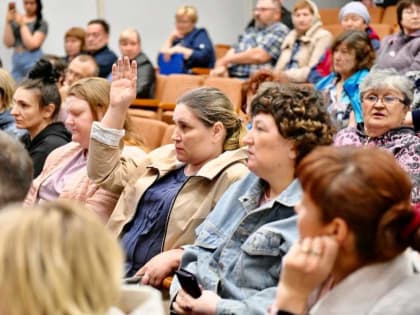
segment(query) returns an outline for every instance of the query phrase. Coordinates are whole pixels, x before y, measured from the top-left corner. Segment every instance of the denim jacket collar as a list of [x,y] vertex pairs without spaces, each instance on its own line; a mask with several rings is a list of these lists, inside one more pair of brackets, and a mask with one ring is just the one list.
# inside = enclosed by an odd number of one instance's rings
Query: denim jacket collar
[[274,202],[275,202],[291,207],[295,206],[297,202],[301,199],[302,195],[302,191],[301,186],[298,180],[294,179],[286,188],[283,192],[279,194],[276,198],[270,201],[259,207],[258,206],[259,201],[266,185],[265,181],[260,178],[256,176],[250,185],[248,190],[239,198],[245,209],[250,210],[257,209],[259,210],[272,207]]

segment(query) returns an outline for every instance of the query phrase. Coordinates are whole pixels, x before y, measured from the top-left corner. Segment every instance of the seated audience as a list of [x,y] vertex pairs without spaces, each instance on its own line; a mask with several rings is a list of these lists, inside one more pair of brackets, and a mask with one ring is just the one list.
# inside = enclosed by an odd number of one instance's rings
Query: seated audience
[[15,83],[9,72],[3,69],[0,69],[0,130],[1,130],[14,137],[17,138],[21,137],[25,132],[24,130],[16,128],[15,119],[11,113],[12,101],[13,95],[15,91]]
[[420,56],[419,52],[420,46],[420,0],[402,0],[398,2],[397,9],[397,18],[400,29],[399,33],[387,36],[381,43],[381,48],[378,53],[376,64],[378,68],[392,68],[403,74],[409,71],[420,70]]
[[[353,30],[366,32],[376,52],[380,46],[380,40],[378,34],[369,26],[370,20],[370,14],[366,7],[362,3],[355,1],[351,1],[341,8],[339,15],[340,23],[344,31]],[[332,52],[329,48],[316,65],[311,68],[308,78],[309,83],[316,83],[325,76],[329,75],[332,70]]]
[[194,67],[198,67],[213,68],[215,60],[215,54],[212,42],[205,28],[197,28],[196,25],[198,18],[198,14],[195,7],[188,5],[183,5],[176,11],[175,18],[175,28],[166,40],[160,51],[166,60],[170,60],[173,54],[182,54],[184,61],[184,72],[189,72]]
[[[58,148],[50,153],[40,174],[34,180],[30,191],[25,200],[25,205],[30,206],[42,201],[54,200],[58,198],[80,201],[91,209],[106,223],[120,195],[103,190],[87,177],[86,165],[89,152],[90,132],[93,121],[100,121],[107,109],[109,102],[109,95],[110,85],[108,80],[101,78],[89,78],[80,80],[71,86],[66,101],[67,115],[66,124],[72,134],[72,142]],[[145,152],[138,148],[139,153],[135,158],[145,157]],[[123,155],[127,157],[127,151]]]
[[327,109],[337,129],[340,129],[349,126],[354,126],[363,122],[362,110],[361,108],[359,86],[368,73],[374,62],[375,56],[375,52],[368,37],[365,32],[355,31],[346,31],[338,36],[335,40],[332,46],[333,72],[329,75],[318,82],[314,87],[324,93],[326,100]]
[[29,74],[28,78],[21,82],[13,95],[13,105],[11,113],[15,118],[16,122],[16,127],[20,129],[26,129],[28,133],[24,135],[21,139],[29,153],[34,163],[34,171],[33,176],[37,177],[42,169],[46,158],[52,150],[67,143],[71,140],[71,134],[68,132],[63,123],[55,121],[60,110],[61,98],[56,84],[58,76],[50,62],[43,60],[39,60]]
[[216,88],[203,88],[192,90],[184,95],[178,100],[174,113],[175,129],[172,136],[174,143],[154,150],[144,160],[121,159],[119,143],[125,130],[121,130],[129,106],[135,96],[136,70],[135,61],[130,64],[126,57],[123,64],[121,58],[113,70],[113,80],[111,88],[110,105],[101,123],[94,122],[92,129],[88,160],[88,175],[105,189],[122,194],[110,218],[108,226],[115,234],[119,235],[126,253],[126,267],[125,271],[127,276],[142,275],[144,284],[159,286],[164,278],[177,269],[182,252],[181,246],[194,242],[194,229],[203,221],[229,185],[241,178],[247,171],[245,164],[246,153],[243,149],[239,149],[242,126],[229,99]]
[[[62,201],[42,204],[30,209],[11,206],[0,212],[0,292],[3,298],[1,309],[3,314],[15,315],[28,314],[59,315],[93,314],[98,315],[143,314],[164,315],[163,308],[158,292],[146,287],[138,288],[121,287],[121,278],[123,258],[122,250],[110,232],[92,215],[82,205]],[[130,297],[130,303],[124,303]]]
[[64,58],[67,63],[70,63],[74,58],[78,56],[85,51],[85,41],[86,33],[84,29],[80,27],[72,27],[66,31],[64,39],[64,44],[65,56]]
[[228,189],[217,204],[215,208],[196,231],[196,239],[194,245],[185,246],[180,267],[194,273],[202,289],[202,296],[195,299],[182,290],[176,280],[172,282],[171,289],[172,305],[176,314],[265,314],[275,295],[282,258],[297,238],[296,218],[294,207],[301,198],[301,187],[295,176],[295,168],[306,155],[318,145],[328,145],[332,143],[333,131],[328,114],[324,111],[322,99],[312,88],[294,85],[280,85],[266,90],[254,98],[251,105],[252,121],[252,128],[244,138],[244,142],[248,147],[248,167],[251,173]]
[[30,187],[32,180],[32,175],[33,171],[32,160],[27,151],[21,143],[0,130],[0,145],[1,149],[0,154],[0,208],[10,203],[23,201]]
[[255,20],[255,26],[246,29],[244,34],[239,37],[239,41],[220,59],[215,63],[215,69],[212,70],[211,75],[218,76],[224,76],[228,75],[232,77],[247,78],[254,72],[263,68],[273,68],[281,54],[281,45],[289,30],[287,26],[280,22],[281,16],[281,0],[258,0],[253,12]]
[[137,87],[136,98],[153,98],[156,78],[155,71],[153,65],[147,57],[142,51],[140,34],[137,30],[130,28],[121,32],[119,39],[119,45],[120,51],[122,56],[127,56],[131,60],[136,60],[137,66]]
[[365,78],[360,87],[360,97],[362,101],[364,128],[360,129],[349,127],[342,130],[336,135],[335,145],[340,146],[346,145],[365,146],[376,146],[384,149],[393,154],[400,165],[411,176],[413,183],[412,198],[412,202],[416,203],[420,202],[420,167],[418,162],[420,149],[420,139],[411,127],[403,126],[403,122],[412,102],[413,94],[413,86],[411,81],[403,75],[391,70],[376,70],[371,73]]
[[420,284],[419,270],[413,253],[405,250],[409,247],[420,251],[420,209],[414,210],[410,202],[411,183],[409,178],[390,154],[375,148],[341,148],[327,147],[315,151],[304,159],[297,169],[297,176],[302,183],[303,199],[296,207],[300,241],[296,243],[285,256],[275,302],[271,314],[301,315],[364,314],[415,315],[420,314],[420,302],[417,291]]
[[28,73],[35,64],[43,55],[41,48],[47,36],[48,30],[48,24],[43,17],[43,6],[41,0],[23,0],[24,14],[18,12],[15,1],[8,2],[8,9],[6,13],[5,24],[3,38],[3,42],[6,47],[14,49],[12,60],[12,76],[17,82],[26,77]]
[[105,20],[101,19],[95,19],[88,22],[86,33],[86,49],[89,54],[94,57],[97,64],[99,68],[99,77],[106,78],[110,75],[113,63],[117,60],[117,56],[108,46],[110,29],[109,25]]
[[331,33],[324,29],[319,14],[316,4],[310,0],[300,0],[295,3],[293,10],[293,19],[294,27],[291,32],[287,35],[282,44],[280,57],[275,67],[274,72],[280,75],[285,75],[290,82],[294,82],[301,83],[306,82],[311,67],[315,65],[330,46],[332,41],[332,37]]

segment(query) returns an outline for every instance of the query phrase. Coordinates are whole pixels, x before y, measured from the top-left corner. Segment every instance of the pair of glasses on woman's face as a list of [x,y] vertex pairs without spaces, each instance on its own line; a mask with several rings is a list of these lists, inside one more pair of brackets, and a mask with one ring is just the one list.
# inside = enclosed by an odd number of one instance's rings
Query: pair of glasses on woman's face
[[375,105],[380,99],[382,103],[383,104],[389,106],[396,105],[394,104],[400,103],[405,104],[404,99],[391,95],[385,95],[379,96],[374,94],[371,94],[363,96],[362,100],[366,103],[370,105]]

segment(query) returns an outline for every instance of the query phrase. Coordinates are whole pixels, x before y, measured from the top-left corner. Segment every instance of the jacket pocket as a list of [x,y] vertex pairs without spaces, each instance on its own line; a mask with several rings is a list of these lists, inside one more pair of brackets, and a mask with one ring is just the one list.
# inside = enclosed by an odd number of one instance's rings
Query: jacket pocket
[[211,222],[207,220],[202,223],[197,229],[197,232],[195,244],[200,247],[211,250],[214,250],[220,246],[224,241],[225,237],[221,230],[220,230]]
[[250,235],[241,247],[242,252],[240,258],[241,261],[237,265],[234,271],[238,277],[238,279],[241,283],[242,288],[257,290],[263,290],[270,287],[276,286],[278,281],[281,267],[282,259],[289,247],[280,233],[264,228],[257,229],[257,231]]

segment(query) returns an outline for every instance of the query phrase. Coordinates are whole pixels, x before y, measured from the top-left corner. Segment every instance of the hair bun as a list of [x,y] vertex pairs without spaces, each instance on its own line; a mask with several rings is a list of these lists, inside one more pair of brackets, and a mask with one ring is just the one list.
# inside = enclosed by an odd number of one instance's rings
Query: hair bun
[[45,84],[54,84],[58,81],[59,75],[59,74],[54,67],[51,62],[48,61],[44,59],[40,59],[33,67],[30,71],[27,78],[35,80],[38,79],[42,80]]

